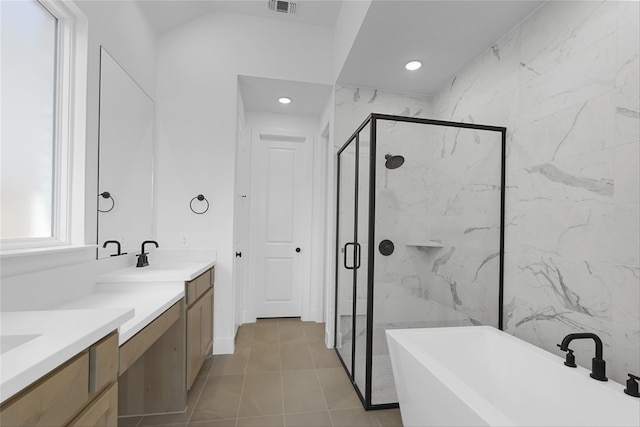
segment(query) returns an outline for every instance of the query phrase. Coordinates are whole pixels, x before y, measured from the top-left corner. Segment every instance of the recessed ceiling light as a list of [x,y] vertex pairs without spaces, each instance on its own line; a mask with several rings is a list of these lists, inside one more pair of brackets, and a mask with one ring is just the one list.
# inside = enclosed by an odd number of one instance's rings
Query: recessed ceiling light
[[283,104],[288,104],[292,102],[292,100],[290,98],[286,97],[280,97],[278,101]]
[[414,71],[417,70],[422,67],[422,63],[419,61],[409,61],[405,66],[406,69],[410,71]]

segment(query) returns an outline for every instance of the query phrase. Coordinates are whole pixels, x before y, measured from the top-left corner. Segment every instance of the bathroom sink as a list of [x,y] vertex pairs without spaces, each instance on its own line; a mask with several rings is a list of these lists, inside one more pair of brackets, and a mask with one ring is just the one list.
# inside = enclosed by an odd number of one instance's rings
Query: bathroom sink
[[160,270],[165,271],[182,270],[191,268],[194,263],[182,262],[160,262],[158,263],[152,263],[146,267],[142,267],[143,270],[151,270],[155,271]]
[[96,278],[96,283],[120,283],[143,282],[183,282],[192,280],[207,270],[214,266],[216,258],[215,253],[212,254],[206,251],[202,253],[191,251],[183,253],[169,250],[165,252],[157,252],[149,257],[149,265],[144,267],[129,267],[111,272],[101,275]]
[[13,349],[22,345],[42,335],[40,334],[27,334],[23,335],[0,335],[0,354],[2,354]]

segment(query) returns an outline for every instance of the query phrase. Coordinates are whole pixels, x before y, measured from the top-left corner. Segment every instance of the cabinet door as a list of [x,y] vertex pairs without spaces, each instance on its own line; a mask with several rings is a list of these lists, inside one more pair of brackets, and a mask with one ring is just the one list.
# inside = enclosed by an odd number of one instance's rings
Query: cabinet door
[[78,356],[44,377],[9,401],[2,404],[0,411],[1,426],[27,426],[31,427],[46,426],[57,426],[64,425],[78,413],[89,400],[89,352],[85,351]]
[[203,333],[202,328],[204,312],[204,300],[201,298],[187,310],[187,389],[190,389],[202,365],[202,339]]
[[106,426],[111,427],[117,427],[118,423],[118,392],[117,383],[114,383],[82,411],[69,425],[71,427],[102,427]]
[[213,289],[210,289],[187,310],[187,369],[188,377],[187,388],[189,389],[195,380],[206,358],[211,354],[213,339]]
[[213,305],[214,301],[213,296],[213,289],[210,289],[203,297],[202,335],[202,355],[204,361],[211,353],[213,341]]

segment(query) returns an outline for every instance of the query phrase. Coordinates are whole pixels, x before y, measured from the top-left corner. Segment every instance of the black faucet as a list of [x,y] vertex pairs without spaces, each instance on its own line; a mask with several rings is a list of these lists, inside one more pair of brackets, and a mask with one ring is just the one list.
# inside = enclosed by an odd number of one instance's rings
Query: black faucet
[[623,392],[631,396],[640,398],[639,386],[637,381],[640,381],[640,377],[637,376],[632,374],[628,374],[629,379],[627,380],[626,387]]
[[573,339],[593,339],[596,347],[596,353],[594,358],[592,358],[592,371],[590,375],[593,378],[600,381],[608,381],[606,374],[606,362],[602,359],[603,348],[602,341],[596,334],[590,333],[573,333],[566,336],[558,346],[563,351],[568,352],[566,360],[564,364],[571,367],[575,367],[575,361],[573,357],[573,351],[567,347]]
[[149,240],[142,242],[141,248],[141,252],[138,256],[137,254],[138,259],[137,262],[136,267],[144,267],[149,265],[148,259],[147,256],[148,252],[145,252],[145,245],[148,244],[153,244],[156,248],[160,247],[156,241]]
[[103,248],[106,248],[108,244],[113,243],[115,243],[117,246],[117,253],[115,254],[110,255],[111,257],[123,255],[126,255],[126,253],[121,253],[121,245],[119,241],[115,240],[107,240],[109,241],[105,241],[103,245]]

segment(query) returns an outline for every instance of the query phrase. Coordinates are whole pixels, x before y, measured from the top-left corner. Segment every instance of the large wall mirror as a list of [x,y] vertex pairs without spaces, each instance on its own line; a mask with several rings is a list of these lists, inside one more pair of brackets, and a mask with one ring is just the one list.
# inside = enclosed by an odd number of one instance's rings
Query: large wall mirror
[[136,253],[142,241],[154,237],[153,204],[153,142],[154,102],[105,49],[101,47],[100,63],[99,161],[98,192],[98,258],[105,258],[117,253],[116,244],[110,244],[104,249],[104,243],[111,240],[118,241],[121,245],[121,252]]

